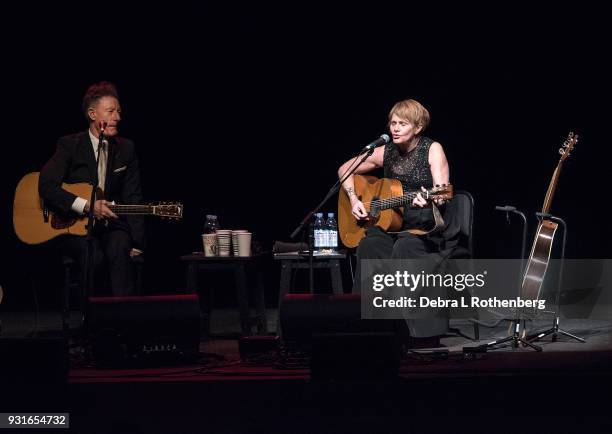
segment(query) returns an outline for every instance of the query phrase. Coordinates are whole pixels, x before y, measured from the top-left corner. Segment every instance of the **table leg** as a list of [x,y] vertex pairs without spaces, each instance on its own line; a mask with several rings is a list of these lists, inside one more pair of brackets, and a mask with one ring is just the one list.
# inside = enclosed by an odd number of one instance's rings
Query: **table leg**
[[[202,315],[202,322],[201,329],[203,337],[209,337],[211,328],[211,308],[212,302],[211,298],[212,294],[212,289],[209,288],[208,292],[201,297],[200,298],[200,307]],[[186,293],[198,294],[198,265],[194,262],[189,262],[187,269],[187,282]]]
[[248,293],[247,288],[245,266],[241,264],[235,268],[235,275],[240,316],[241,330],[243,335],[251,335],[250,318],[248,299]]
[[278,305],[277,333],[277,334],[282,340],[281,315],[281,311],[282,307],[283,297],[290,292],[290,284],[292,268],[289,261],[282,260],[281,263],[281,272],[279,292]]
[[332,288],[334,294],[343,294],[342,275],[341,277],[340,261],[336,259],[332,259],[330,262],[330,269],[332,281]]
[[265,295],[264,277],[262,272],[258,270],[256,277],[257,281],[256,286],[256,307],[258,318],[258,334],[263,335],[267,334],[267,320],[266,316]]
[[192,293],[192,294],[197,292],[197,266],[194,262],[190,262],[187,267],[186,286],[186,293]]
[[289,261],[281,261],[281,273],[279,293],[279,310],[284,295],[288,294],[290,291],[291,270],[292,271]]

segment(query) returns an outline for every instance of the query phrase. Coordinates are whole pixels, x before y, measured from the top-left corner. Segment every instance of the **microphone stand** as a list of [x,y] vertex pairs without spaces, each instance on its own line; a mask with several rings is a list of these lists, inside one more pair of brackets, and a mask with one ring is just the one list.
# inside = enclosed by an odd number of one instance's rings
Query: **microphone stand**
[[85,308],[86,302],[88,298],[93,292],[94,273],[93,272],[93,260],[94,248],[93,244],[94,240],[93,236],[94,216],[94,211],[97,194],[99,179],[98,173],[99,169],[100,151],[105,142],[104,130],[102,127],[99,135],[99,142],[96,155],[96,163],[95,178],[89,202],[87,229],[86,240],[85,261],[83,273],[83,290],[84,288],[83,299],[81,302],[81,308],[84,324]]
[[[298,226],[289,237],[293,240],[312,219],[312,218],[339,189],[341,185],[348,177],[352,175],[359,166],[365,162],[365,160],[373,154],[375,147],[366,147],[356,158],[360,155],[363,155],[358,164],[353,167],[348,169],[346,173],[342,175],[342,179],[337,180],[324,198],[313,210],[309,211]],[[308,252],[309,256],[309,284],[310,294],[314,293],[313,250],[314,244],[313,240],[314,236],[312,231],[309,231],[309,248]]]

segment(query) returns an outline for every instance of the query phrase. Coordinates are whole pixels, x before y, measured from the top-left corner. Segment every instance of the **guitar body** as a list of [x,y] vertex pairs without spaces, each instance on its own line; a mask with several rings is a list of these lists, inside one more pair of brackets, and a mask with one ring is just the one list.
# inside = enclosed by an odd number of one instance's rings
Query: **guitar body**
[[554,237],[558,224],[549,220],[543,220],[539,224],[535,239],[523,279],[522,286],[521,297],[528,299],[539,299],[541,287],[544,279],[549,262]]
[[[376,219],[371,217],[369,221],[362,220],[358,220],[352,215],[350,201],[345,191],[343,190],[339,193],[338,204],[338,221],[340,236],[343,243],[346,247],[352,248],[356,247],[365,235],[366,230],[372,226],[378,226],[387,231],[398,231],[401,229],[403,220],[402,216],[403,212],[403,208],[381,210]],[[399,180],[385,178],[381,179],[371,176],[354,175],[354,189],[359,199],[365,204],[377,199],[388,199],[393,197],[402,196],[403,192],[402,186]],[[369,208],[366,204],[366,211],[370,212]]]
[[[39,172],[28,174],[21,179],[16,188],[13,210],[13,222],[16,235],[23,242],[27,244],[39,244],[50,240],[60,235],[86,235],[87,216],[75,216],[66,217],[44,209],[38,191]],[[92,190],[92,185],[85,183],[63,184],[62,188],[80,197],[90,197]]]

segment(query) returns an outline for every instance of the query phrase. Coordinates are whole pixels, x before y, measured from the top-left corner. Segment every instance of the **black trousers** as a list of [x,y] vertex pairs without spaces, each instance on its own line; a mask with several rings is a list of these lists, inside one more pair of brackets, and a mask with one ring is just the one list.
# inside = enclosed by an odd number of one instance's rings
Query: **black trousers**
[[[357,264],[354,283],[353,292],[361,293],[361,259],[417,259],[427,261],[431,260],[432,266],[440,263],[448,252],[440,250],[440,245],[429,241],[426,237],[420,237],[408,233],[397,236],[389,234],[377,227],[372,227],[367,230],[367,236],[362,239],[357,249]],[[409,330],[410,335],[414,337],[425,337],[438,336],[448,332],[449,322],[448,318],[435,318],[423,319],[406,319],[406,324]]]
[[[111,229],[105,228],[94,229],[93,243],[93,272],[94,294],[86,295],[107,295],[122,296],[134,294],[134,285],[133,266],[130,254],[132,243],[130,234],[124,230],[115,228]],[[81,272],[85,269],[87,242],[87,237],[75,237],[71,236],[62,241],[59,247],[62,254],[70,257],[79,263]],[[89,287],[83,281],[83,288]],[[110,282],[110,292],[107,283]]]

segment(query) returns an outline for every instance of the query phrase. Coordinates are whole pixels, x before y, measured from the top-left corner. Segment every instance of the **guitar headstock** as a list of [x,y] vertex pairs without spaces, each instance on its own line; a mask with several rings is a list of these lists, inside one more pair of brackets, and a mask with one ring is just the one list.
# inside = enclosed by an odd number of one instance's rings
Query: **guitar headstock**
[[183,206],[181,202],[173,203],[160,202],[160,204],[152,205],[152,214],[162,217],[173,219],[181,219],[183,216]]
[[438,199],[449,200],[453,198],[454,190],[453,185],[449,184],[445,184],[441,185],[436,185],[432,188],[428,190],[430,200],[431,199]]
[[562,146],[559,150],[559,152],[561,155],[561,161],[564,161],[570,154],[573,149],[574,145],[578,142],[578,135],[577,135],[572,132],[570,132],[567,138],[564,142]]

